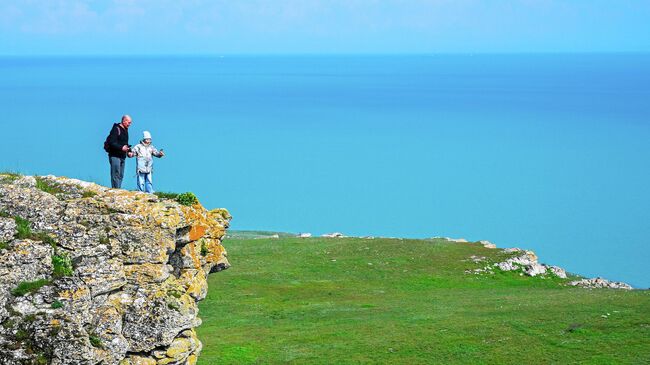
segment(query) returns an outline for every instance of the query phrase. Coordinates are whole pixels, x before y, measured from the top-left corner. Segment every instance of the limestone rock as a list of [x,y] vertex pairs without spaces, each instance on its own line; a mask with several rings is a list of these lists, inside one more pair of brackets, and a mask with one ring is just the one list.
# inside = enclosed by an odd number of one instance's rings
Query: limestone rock
[[[221,243],[231,218],[226,209],[207,210],[200,205],[186,206],[148,194],[108,188],[78,180],[52,176],[39,177],[0,175],[0,303],[0,364],[111,364],[118,365],[195,364],[202,347],[193,329],[199,325],[197,302],[207,295],[207,274],[229,268],[227,254]],[[27,219],[31,233],[17,235],[17,219]]]
[[345,237],[342,233],[338,232],[335,232],[331,233],[324,234],[320,237],[331,238],[338,238]]
[[583,279],[570,282],[569,285],[576,286],[593,289],[594,288],[624,289],[629,290],[634,289],[630,285],[623,282],[619,282],[611,281],[598,277],[597,278],[587,279]]

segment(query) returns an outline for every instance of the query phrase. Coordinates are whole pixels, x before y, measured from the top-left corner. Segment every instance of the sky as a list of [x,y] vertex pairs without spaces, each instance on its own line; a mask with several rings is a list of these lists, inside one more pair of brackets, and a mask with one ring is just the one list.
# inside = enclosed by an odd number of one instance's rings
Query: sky
[[229,54],[378,53],[619,52],[650,52],[650,1],[644,0],[382,0],[50,0],[0,0],[0,55],[30,55]]

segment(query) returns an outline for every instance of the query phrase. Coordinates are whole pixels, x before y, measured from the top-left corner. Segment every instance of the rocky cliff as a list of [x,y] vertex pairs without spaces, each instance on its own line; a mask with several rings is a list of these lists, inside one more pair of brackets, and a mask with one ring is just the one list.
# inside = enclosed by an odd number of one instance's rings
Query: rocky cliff
[[0,364],[194,364],[202,348],[194,329],[200,324],[197,303],[207,294],[207,275],[230,266],[221,242],[230,219],[228,212],[223,209],[208,211],[197,202],[159,198],[149,194],[107,188],[78,180],[50,176],[37,177],[0,174]]

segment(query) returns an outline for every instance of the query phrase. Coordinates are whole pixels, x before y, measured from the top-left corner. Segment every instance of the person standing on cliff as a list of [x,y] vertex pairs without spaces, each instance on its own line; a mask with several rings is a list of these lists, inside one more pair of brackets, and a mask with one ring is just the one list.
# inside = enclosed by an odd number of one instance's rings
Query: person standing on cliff
[[148,193],[154,193],[152,173],[153,173],[153,157],[161,158],[165,155],[162,149],[160,150],[156,149],[152,144],[152,137],[150,131],[143,131],[143,139],[132,150],[132,155],[136,157],[136,165],[137,187],[139,191],[144,191]]
[[128,115],[123,115],[120,123],[115,123],[112,128],[104,144],[104,150],[108,153],[110,168],[111,182],[112,188],[121,188],[121,186],[124,174],[125,162],[126,157],[132,157],[130,150],[128,129],[132,123],[132,118]]

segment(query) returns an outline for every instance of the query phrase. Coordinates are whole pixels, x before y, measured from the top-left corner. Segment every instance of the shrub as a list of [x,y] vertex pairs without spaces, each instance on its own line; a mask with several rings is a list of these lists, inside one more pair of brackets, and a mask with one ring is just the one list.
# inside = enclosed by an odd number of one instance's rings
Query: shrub
[[34,281],[28,282],[22,282],[18,284],[18,286],[11,291],[12,295],[17,296],[23,296],[29,293],[33,293],[37,291],[42,287],[51,283],[48,279],[39,279]]
[[36,177],[36,188],[47,193],[54,195],[61,193],[65,193],[64,192],[60,187],[53,183],[40,177]]
[[58,278],[67,276],[71,276],[73,274],[73,270],[71,260],[68,254],[64,253],[57,253],[51,257],[53,268],[53,277]]
[[183,205],[190,206],[198,203],[198,200],[196,196],[191,192],[187,192],[179,195],[176,199],[178,203]]

